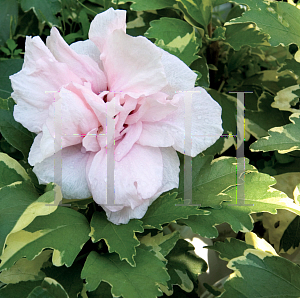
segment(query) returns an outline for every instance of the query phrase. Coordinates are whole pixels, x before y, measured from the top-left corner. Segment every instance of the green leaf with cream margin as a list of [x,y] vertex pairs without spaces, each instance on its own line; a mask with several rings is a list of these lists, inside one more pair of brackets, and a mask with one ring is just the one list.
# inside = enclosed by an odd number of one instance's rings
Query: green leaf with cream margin
[[[232,157],[225,157],[225,156],[212,160],[210,156],[203,156],[199,155],[192,160],[192,179],[191,183],[192,187],[192,204],[198,204],[202,207],[207,207],[220,208],[222,201],[231,201],[231,198],[226,194],[226,190],[236,186],[236,181],[237,165],[236,158]],[[185,195],[185,191],[183,183],[184,179],[184,169],[181,167],[178,195],[183,196]],[[254,170],[255,168],[247,162],[245,165],[245,170]]]
[[300,150],[300,113],[295,113],[290,116],[290,120],[293,124],[288,124],[281,127],[274,127],[268,131],[269,135],[260,139],[255,142],[250,146],[250,150],[255,152],[257,151],[261,151],[265,152],[278,150],[278,152],[282,154],[290,152],[296,150]]
[[224,285],[225,291],[219,296],[223,298],[242,297],[294,297],[300,297],[300,267],[283,257],[275,256],[270,253],[254,249],[245,249],[244,255],[233,259],[228,263],[228,267],[234,271]]
[[[253,220],[250,215],[251,213],[268,212],[276,215],[278,209],[283,209],[288,210],[296,214],[300,215],[300,206],[296,205],[293,200],[289,198],[286,194],[269,186],[276,184],[276,179],[268,175],[252,170],[246,172],[243,179],[246,181],[235,188],[230,189],[225,193],[232,198],[232,202],[223,202],[221,209],[208,209],[210,213],[208,216],[192,216],[187,219],[180,220],[191,228],[194,232],[208,238],[215,238],[218,234],[215,226],[226,222],[231,225],[232,229],[236,232],[240,231],[245,232],[250,232],[253,228]],[[245,197],[237,198],[237,194],[244,194]]]
[[90,231],[89,223],[88,222],[84,215],[71,209],[64,207],[59,207],[56,211],[46,216],[38,217],[28,226],[24,229],[15,233],[9,235],[6,242],[7,247],[5,248],[1,258],[0,270],[6,269],[10,268],[13,264],[21,258],[25,257],[29,260],[31,260],[45,248],[50,248],[54,249],[52,259],[53,264],[56,266],[63,266],[61,265],[71,266],[74,260],[84,245],[89,239],[88,235]]
[[236,51],[239,51],[243,46],[247,45],[252,47],[256,47],[264,45],[269,47],[268,36],[265,34],[261,33],[254,23],[242,23],[240,24],[228,24],[228,25],[224,27],[226,28],[225,35],[226,38],[224,42],[230,44],[232,48]]
[[270,105],[274,108],[276,108],[283,111],[287,111],[295,113],[299,113],[300,111],[299,109],[292,108],[292,106],[294,106],[299,102],[300,90],[300,86],[298,85],[293,85],[279,91],[274,98],[274,102]]
[[185,205],[183,199],[177,198],[177,193],[168,193],[162,196],[161,196],[152,203],[149,207],[145,215],[142,219],[144,228],[148,229],[151,228],[155,228],[161,230],[163,224],[178,220],[179,219],[187,218],[192,215],[205,215],[209,214],[209,211],[198,209],[198,206],[193,206]]
[[175,246],[167,256],[166,255],[168,273],[172,279],[168,283],[169,290],[173,291],[173,285],[177,285],[181,287],[184,291],[188,292],[192,291],[197,280],[198,275],[205,272],[207,270],[207,266],[206,261],[189,251],[194,251],[194,246],[190,243],[183,239],[179,239]]
[[200,24],[207,30],[207,27],[211,20],[212,14],[213,5],[215,1],[209,0],[175,0],[178,2],[182,4],[184,8],[193,19]]
[[151,233],[148,234],[144,236],[140,239],[141,244],[151,248],[152,251],[155,252],[156,257],[160,259],[161,261],[165,261],[166,259],[164,258],[174,247],[176,243],[180,238],[180,233],[177,231],[174,232],[166,235],[165,236],[163,232],[161,232],[154,236],[151,236]]
[[0,153],[0,195],[1,199],[0,212],[0,254],[1,254],[7,237],[11,234],[21,230],[27,226],[38,216],[42,216],[47,215],[55,211],[57,207],[54,203],[55,197],[62,198],[62,195],[59,187],[52,183],[47,185],[45,193],[40,198],[30,180],[30,178],[23,167],[15,160],[4,153]]
[[81,276],[82,278],[86,279],[86,289],[89,291],[94,291],[99,285],[103,281],[111,285],[112,287],[111,291],[113,296],[127,298],[155,298],[161,295],[158,284],[166,285],[167,280],[170,278],[163,262],[161,261],[150,252],[140,248],[137,248],[137,253],[135,259],[136,263],[136,267],[132,267],[125,261],[121,261],[116,253],[108,254],[98,254],[97,252],[93,251],[89,254],[84,265]]
[[150,27],[144,35],[148,38],[155,38],[156,40],[155,44],[161,48],[176,56],[185,63],[189,66],[192,62],[198,59],[197,53],[199,49],[199,42],[197,41],[194,28],[186,22],[179,19],[163,17],[158,20],[150,21]]
[[279,2],[248,0],[234,0],[235,3],[248,5],[248,10],[239,17],[231,20],[224,25],[226,26],[231,24],[252,22],[250,23],[255,23],[262,33],[266,33],[270,37],[268,41],[272,46],[276,46],[280,44],[287,45],[294,43],[300,46],[300,25],[298,21],[300,15],[300,11],[297,7],[285,2]]
[[27,297],[28,298],[69,298],[69,296],[61,284],[60,284],[55,280],[51,278],[47,277],[46,276],[40,286],[35,287],[32,291]]
[[31,261],[24,258],[22,258],[15,263],[12,267],[7,270],[3,270],[0,274],[0,281],[7,284],[14,284],[18,283],[22,281],[31,281],[42,280],[46,275],[41,269],[44,263],[48,261],[52,253],[52,250],[45,250]]
[[131,266],[135,266],[134,256],[136,255],[136,248],[140,243],[136,237],[135,232],[144,232],[142,221],[134,219],[135,220],[130,220],[128,224],[116,225],[107,220],[107,218],[104,212],[94,212],[90,225],[91,225],[91,231],[89,235],[94,243],[104,239],[108,247],[109,253],[116,252],[119,254],[121,260],[125,259]]

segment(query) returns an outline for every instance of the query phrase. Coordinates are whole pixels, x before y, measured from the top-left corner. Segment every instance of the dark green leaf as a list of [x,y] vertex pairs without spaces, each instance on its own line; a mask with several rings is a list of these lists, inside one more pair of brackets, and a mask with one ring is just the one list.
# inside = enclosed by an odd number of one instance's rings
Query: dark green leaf
[[21,5],[22,9],[26,12],[32,9],[41,23],[45,23],[45,22],[51,26],[57,25],[56,26],[60,27],[60,23],[58,19],[55,15],[61,10],[61,5],[60,1],[56,0],[21,0]]
[[115,296],[121,296],[124,298],[155,298],[162,295],[158,287],[158,283],[166,285],[166,281],[170,278],[163,263],[150,252],[139,248],[137,248],[137,253],[135,259],[136,263],[136,267],[132,267],[126,261],[120,261],[118,254],[97,254],[94,250],[90,253],[83,268],[81,277],[86,279],[86,287],[88,291],[93,291],[98,287],[101,281],[104,281],[112,285],[112,294]]
[[[18,20],[18,2],[15,0],[0,0],[0,8],[1,6],[0,15],[0,29],[1,27],[0,36],[0,45],[4,45],[7,40],[11,37],[12,37],[15,31]],[[2,68],[1,66],[0,69]]]
[[91,231],[90,235],[93,242],[97,242],[104,239],[109,248],[109,252],[117,252],[119,255],[121,260],[125,259],[131,266],[135,266],[134,257],[136,253],[136,248],[140,243],[135,236],[135,232],[143,232],[143,223],[139,220],[133,219],[127,224],[116,225],[109,221],[108,221],[106,216],[104,212],[94,212],[91,222]]
[[0,110],[0,131],[3,136],[9,144],[10,143],[13,147],[21,151],[25,159],[27,159],[29,154],[30,148],[32,145],[34,138],[34,134],[29,131],[25,128],[18,122],[16,122],[13,116],[14,102],[11,98],[8,100],[9,110]]
[[20,282],[17,284],[9,284],[4,287],[0,288],[0,298],[16,298],[16,293],[18,293],[18,298],[28,298],[28,296],[33,289],[41,284],[41,281],[29,281],[25,282]]
[[11,94],[13,92],[9,78],[9,76],[21,70],[23,63],[23,59],[9,59],[11,60],[0,61],[0,97],[3,98],[8,98]]
[[132,0],[133,4],[131,5],[130,9],[137,11],[141,11],[152,10],[162,9],[167,7],[171,7],[176,4],[176,1],[174,0],[153,0],[149,1],[139,0]]
[[173,18],[164,18],[150,22],[150,27],[145,34],[146,37],[156,39],[156,44],[160,47],[172,54],[176,56],[183,61],[188,65],[189,65],[198,58],[197,54],[199,46],[199,40],[196,39],[195,32],[192,26],[185,22],[181,20]]
[[296,216],[294,220],[292,221],[284,232],[280,241],[280,250],[283,249],[284,251],[288,251],[291,248],[295,248],[299,246],[300,240],[300,216]]
[[235,258],[243,255],[245,250],[251,248],[251,249],[255,248],[251,245],[250,245],[243,241],[233,238],[228,238],[223,242],[215,242],[213,246],[210,246],[206,248],[212,249],[220,253],[220,256],[219,256],[222,260],[229,261]]
[[157,199],[151,204],[142,220],[145,228],[150,228],[152,227],[158,229],[162,229],[162,225],[178,219],[186,218],[191,215],[202,214],[207,214],[208,212],[203,210],[199,210],[197,206],[193,206],[185,205],[182,199],[176,199],[178,193],[168,194],[161,196]]
[[291,297],[300,297],[300,268],[295,264],[281,257],[272,255],[255,249],[249,249],[244,252],[244,256],[232,259],[227,266],[235,271],[227,281],[224,286],[225,290],[220,297],[224,298],[243,297],[247,298],[260,297],[272,297],[276,298]]

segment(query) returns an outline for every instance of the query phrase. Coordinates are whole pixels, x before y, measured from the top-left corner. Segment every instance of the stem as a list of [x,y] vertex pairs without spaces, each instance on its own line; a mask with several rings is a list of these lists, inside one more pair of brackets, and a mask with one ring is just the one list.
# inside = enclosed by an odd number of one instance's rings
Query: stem
[[96,14],[98,13],[94,11],[86,6],[78,0],[77,1],[78,3],[85,8],[90,11],[94,13],[95,14]]
[[212,28],[212,20],[208,25],[208,34],[211,39],[213,33]]
[[225,80],[223,80],[220,85],[218,91],[218,92],[222,92],[221,91],[225,83]]

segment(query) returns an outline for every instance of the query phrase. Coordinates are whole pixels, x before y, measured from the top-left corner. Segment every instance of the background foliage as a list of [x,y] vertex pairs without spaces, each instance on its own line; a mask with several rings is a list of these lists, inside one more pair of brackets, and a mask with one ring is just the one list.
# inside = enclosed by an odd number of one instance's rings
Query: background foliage
[[[63,297],[121,297],[125,298],[186,297],[199,297],[197,276],[207,271],[208,265],[204,259],[192,253],[194,248],[179,231],[185,226],[205,238],[212,239],[214,244],[207,248],[218,252],[221,258],[233,272],[219,287],[206,284],[210,297],[300,297],[299,245],[300,241],[300,158],[300,50],[300,10],[297,1],[213,0],[131,0],[0,0],[0,196],[0,298]],[[133,36],[144,35],[158,46],[178,57],[197,73],[197,85],[204,87],[222,107],[224,135],[212,146],[193,159],[193,203],[201,206],[184,205],[183,170],[183,159],[181,155],[180,187],[164,194],[153,203],[142,220],[132,220],[126,225],[117,226],[108,221],[103,210],[90,199],[69,201],[70,207],[53,206],[54,198],[63,198],[59,187],[52,183],[45,186],[39,184],[27,160],[29,151],[35,135],[14,120],[12,113],[15,104],[10,95],[12,91],[8,77],[21,69],[23,62],[25,35],[39,35],[45,41],[52,26],[57,26],[67,43],[88,39],[89,24],[95,16],[110,7],[127,10],[127,33]],[[243,159],[236,160],[237,109],[238,105],[236,95],[228,92],[252,91],[245,95],[245,168],[241,178],[236,176],[237,162],[244,163]],[[227,222],[236,236],[225,239],[219,236],[217,226]],[[237,192],[244,188],[245,198],[237,198]]]

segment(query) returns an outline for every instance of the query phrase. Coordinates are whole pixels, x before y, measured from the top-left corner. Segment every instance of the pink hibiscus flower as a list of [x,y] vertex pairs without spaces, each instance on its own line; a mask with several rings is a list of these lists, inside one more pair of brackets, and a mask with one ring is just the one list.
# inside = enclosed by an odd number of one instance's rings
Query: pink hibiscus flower
[[[149,205],[164,192],[179,186],[179,161],[176,150],[185,154],[185,141],[190,139],[190,156],[195,156],[213,144],[222,134],[221,108],[202,87],[194,87],[196,76],[181,60],[156,46],[144,37],[132,37],[126,34],[126,11],[110,9],[97,15],[91,23],[88,40],[73,43],[69,46],[63,39],[56,28],[52,28],[45,45],[39,37],[26,37],[25,59],[22,70],[10,77],[13,89],[12,96],[16,103],[14,110],[14,118],[29,130],[37,134],[29,154],[29,162],[42,185],[54,181],[57,171],[61,171],[61,185],[63,197],[67,199],[82,199],[92,196],[95,202],[103,207],[109,220],[116,224],[126,223],[132,218],[142,218],[146,212]],[[187,118],[191,124],[191,136],[185,138]],[[190,104],[190,112],[186,113],[187,94],[192,94]]]

